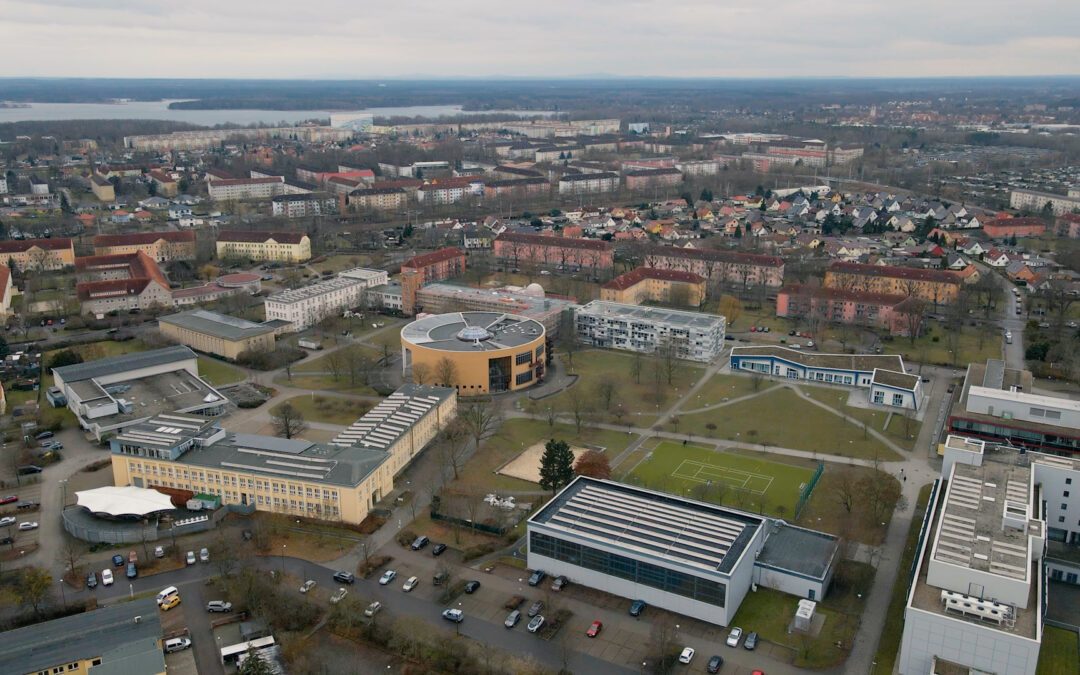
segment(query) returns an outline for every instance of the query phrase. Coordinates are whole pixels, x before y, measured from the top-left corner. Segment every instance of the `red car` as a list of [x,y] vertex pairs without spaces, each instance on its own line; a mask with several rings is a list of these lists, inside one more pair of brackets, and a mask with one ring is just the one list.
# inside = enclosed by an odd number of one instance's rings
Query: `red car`
[[587,631],[586,635],[591,638],[595,637],[599,634],[602,629],[602,623],[599,621],[594,621],[591,625]]
[[13,495],[9,495],[11,496],[6,496],[0,499],[0,505],[4,505],[12,503],[18,501],[18,497]]

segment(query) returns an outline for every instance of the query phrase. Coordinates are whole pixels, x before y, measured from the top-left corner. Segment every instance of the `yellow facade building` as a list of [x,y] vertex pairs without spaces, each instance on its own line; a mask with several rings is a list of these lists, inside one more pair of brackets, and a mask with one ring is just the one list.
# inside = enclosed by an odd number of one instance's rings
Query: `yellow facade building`
[[115,201],[115,189],[112,183],[105,178],[94,172],[90,178],[91,188],[93,195],[103,202],[111,202]]
[[98,235],[94,237],[94,255],[132,254],[141,251],[158,263],[168,262],[176,260],[193,260],[196,256],[196,239],[195,232],[191,230],[179,231],[149,232],[109,235]]
[[291,439],[225,432],[216,421],[194,415],[162,414],[126,428],[110,441],[114,484],[148,488],[158,486],[215,496],[224,504],[239,508],[358,524],[368,517],[373,506],[393,489],[394,475],[410,463],[456,414],[458,397],[454,389],[406,384],[326,445],[295,438]]
[[302,262],[311,259],[311,240],[305,233],[298,232],[244,231],[228,230],[220,232],[216,244],[217,258],[222,259],[233,257],[256,261],[272,261],[292,263]]
[[158,320],[161,333],[195,350],[219,356],[234,361],[245,351],[260,352],[273,350],[275,342],[275,329],[272,325],[262,324],[206,310],[198,309],[160,317]]
[[698,307],[704,302],[706,290],[706,278],[694,273],[678,270],[660,269],[648,267],[639,267],[610,281],[601,288],[601,300],[635,305],[650,302],[674,305]]
[[68,238],[50,238],[0,242],[0,263],[7,265],[9,269],[14,266],[19,270],[25,273],[29,272],[50,271],[58,270],[74,265],[75,258],[72,240]]
[[537,321],[522,316],[493,312],[475,311],[427,316],[402,328],[403,374],[407,374],[411,367],[413,380],[419,383],[433,383],[456,388],[460,395],[470,396],[522,389],[544,380],[547,351],[545,327]]

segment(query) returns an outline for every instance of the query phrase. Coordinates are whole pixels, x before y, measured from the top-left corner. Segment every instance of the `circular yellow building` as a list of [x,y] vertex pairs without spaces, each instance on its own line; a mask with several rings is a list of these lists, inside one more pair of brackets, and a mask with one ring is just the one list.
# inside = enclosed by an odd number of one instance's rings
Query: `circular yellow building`
[[545,372],[546,338],[544,326],[537,321],[522,316],[493,312],[477,311],[441,314],[424,317],[405,326],[401,331],[403,375],[411,370],[415,382],[456,387],[460,395],[467,396],[518,390],[542,381]]

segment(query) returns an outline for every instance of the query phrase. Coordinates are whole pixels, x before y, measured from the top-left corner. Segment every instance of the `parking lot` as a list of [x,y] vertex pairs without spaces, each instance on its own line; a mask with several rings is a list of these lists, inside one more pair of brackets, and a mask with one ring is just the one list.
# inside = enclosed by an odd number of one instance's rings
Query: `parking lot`
[[[7,545],[2,548],[3,552],[0,558],[6,561],[17,561],[35,550],[38,546],[40,524],[46,512],[41,503],[42,486],[40,481],[27,482],[27,477],[23,477],[23,485],[13,488],[7,488],[0,494],[0,498],[7,500],[14,496],[14,500],[0,506],[0,517],[6,524],[0,527],[0,541]],[[38,523],[33,529],[19,529],[23,523]]]

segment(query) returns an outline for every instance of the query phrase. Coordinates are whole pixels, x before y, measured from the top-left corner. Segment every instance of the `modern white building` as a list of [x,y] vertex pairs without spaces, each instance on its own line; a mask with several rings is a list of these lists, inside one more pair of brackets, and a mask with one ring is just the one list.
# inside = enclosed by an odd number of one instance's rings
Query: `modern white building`
[[583,343],[599,347],[651,353],[666,345],[674,347],[678,357],[695,361],[708,362],[717,356],[723,348],[726,322],[725,316],[595,300],[574,310],[574,324],[577,336]]
[[289,218],[297,218],[338,213],[338,197],[324,193],[308,193],[306,194],[286,194],[275,197],[271,200],[272,212],[273,216],[281,216]]
[[1049,203],[1054,216],[1060,216],[1080,209],[1080,198],[1071,194],[1068,196],[1054,193],[1050,193],[1028,190],[1013,190],[1010,194],[1010,207],[1017,210],[1040,211]]
[[340,276],[315,283],[300,288],[284,291],[267,297],[264,304],[266,320],[278,319],[290,322],[294,331],[301,331],[336,313],[356,307],[362,304],[364,294],[369,285],[366,280],[344,276]]
[[[729,625],[753,583],[812,600],[820,600],[828,588],[838,557],[837,538],[741,511],[606,480],[578,477],[528,520],[528,568],[568,577],[572,582],[720,625]],[[798,602],[792,598],[792,612]]]
[[359,281],[364,284],[365,289],[369,289],[381,285],[389,283],[389,273],[384,270],[372,268],[357,267],[340,272],[337,276]]
[[950,436],[944,445],[943,481],[936,481],[922,529],[911,583],[908,593],[899,663],[901,675],[932,673],[935,660],[982,672],[1015,675],[1035,674],[1042,637],[1045,599],[1043,561],[1047,546],[1047,522],[1043,510],[1048,479],[1076,472],[1072,461],[1035,453],[1020,453],[1011,448],[989,447],[977,439]]
[[207,183],[208,192],[211,199],[215,200],[246,199],[261,199],[274,197],[284,193],[284,177],[278,176],[276,177],[237,179],[224,179],[214,180]]

